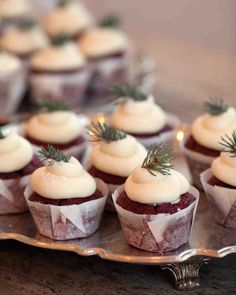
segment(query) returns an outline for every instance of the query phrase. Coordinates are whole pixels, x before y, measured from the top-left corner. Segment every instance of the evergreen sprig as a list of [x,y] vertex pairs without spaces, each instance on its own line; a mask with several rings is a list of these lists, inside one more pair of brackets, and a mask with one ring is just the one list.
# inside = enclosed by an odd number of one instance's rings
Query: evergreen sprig
[[26,20],[22,20],[19,24],[19,28],[24,31],[30,30],[34,28],[36,26],[36,22],[34,20],[30,19],[24,19]]
[[51,145],[50,146],[49,144],[47,149],[43,147],[38,151],[38,155],[41,159],[43,161],[48,161],[47,163],[49,166],[54,164],[56,162],[64,162],[68,163],[69,161],[69,157],[68,157],[63,153],[62,152]]
[[63,111],[68,111],[69,109],[67,105],[62,101],[58,101],[48,100],[44,99],[46,100],[42,100],[38,101],[38,104],[40,108],[40,112],[46,112]]
[[0,139],[4,139],[5,137],[5,136],[2,131],[2,128],[0,128]]
[[90,141],[93,142],[98,142],[102,141],[107,142],[117,141],[125,138],[128,135],[123,131],[106,125],[108,124],[104,123],[96,122],[98,123],[92,123],[90,127],[89,126]]
[[143,168],[147,170],[151,175],[156,176],[155,172],[158,172],[164,175],[169,175],[171,174],[171,170],[174,166],[170,163],[174,158],[173,154],[170,150],[165,144],[161,143],[162,144],[154,144],[149,147],[147,155],[143,162],[142,167]]
[[204,108],[208,114],[209,113],[211,115],[216,116],[220,115],[228,110],[228,105],[224,103],[224,100],[220,98],[212,98],[210,99],[204,103]]
[[103,27],[118,28],[120,25],[121,21],[119,15],[115,14],[116,13],[112,13],[110,14],[109,14],[102,19],[99,24],[102,28]]
[[226,152],[231,154],[231,157],[236,157],[236,130],[233,130],[231,136],[227,135],[221,137],[221,141],[219,143],[223,148],[223,152]]
[[63,33],[60,33],[56,35],[51,38],[51,42],[53,46],[62,46],[67,43],[71,40],[70,36],[68,34],[61,32]]
[[57,5],[59,7],[64,7],[68,5],[71,1],[72,0],[58,0]]
[[148,95],[139,90],[137,87],[127,84],[123,84],[125,85],[117,85],[113,86],[110,93],[120,98],[130,98],[134,100],[135,101],[143,101],[147,99],[148,97]]

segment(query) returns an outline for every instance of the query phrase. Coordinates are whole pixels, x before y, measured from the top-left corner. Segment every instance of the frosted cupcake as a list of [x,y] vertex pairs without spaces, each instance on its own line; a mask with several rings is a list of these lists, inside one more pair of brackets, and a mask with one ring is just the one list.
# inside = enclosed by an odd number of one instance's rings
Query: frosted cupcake
[[31,99],[33,103],[40,99],[46,98],[51,100],[64,101],[70,108],[78,107],[82,100],[86,89],[89,77],[89,73],[86,67],[86,61],[82,53],[81,53],[73,42],[69,41],[68,37],[64,35],[58,35],[53,41],[52,45],[37,52],[31,59],[31,68],[30,85]]
[[[120,185],[124,183],[132,171],[136,166],[141,164],[147,153],[146,149],[131,136],[120,130],[109,127],[105,124],[98,123],[92,125],[90,129],[90,133],[91,141],[95,143],[92,147],[91,160],[90,167],[88,171],[93,176],[101,179],[108,185],[110,193],[111,193]],[[109,202],[108,207],[109,210],[113,210],[112,209],[111,202]]]
[[83,152],[85,148],[87,143],[83,125],[82,125],[78,115],[70,111],[66,105],[62,103],[52,102],[45,100],[41,101],[42,112],[33,116],[28,122],[26,122],[24,127],[25,131],[25,136],[33,145],[35,150],[38,150],[41,145],[45,148],[50,144],[60,150],[68,156],[79,157]]
[[142,164],[136,167],[126,181],[124,186],[119,187],[113,195],[113,200],[126,238],[128,243],[133,246],[140,249],[152,252],[165,252],[174,250],[188,242],[197,206],[199,195],[198,191],[188,183],[187,179],[179,172],[173,169],[171,162],[172,156],[167,148],[163,144],[151,146],[145,159]]
[[52,37],[56,36],[62,32],[66,34],[71,38],[77,38],[89,28],[93,25],[93,20],[91,15],[85,6],[81,3],[76,1],[70,0],[59,0],[56,8],[47,15],[44,21],[44,27],[49,36]]
[[87,58],[93,74],[90,82],[89,93],[92,96],[98,96],[107,92],[114,84],[127,82],[128,76],[128,71],[131,61],[131,54],[130,43],[125,34],[116,28],[98,27],[89,30],[79,39],[78,46]]
[[1,47],[15,55],[16,55],[25,63],[26,67],[32,54],[41,48],[45,47],[47,45],[48,41],[45,34],[37,23],[31,20],[25,20],[21,22],[16,26],[11,28],[3,33],[0,39],[0,43]]
[[133,136],[145,146],[147,147],[154,143],[165,141],[169,143],[175,137],[176,131],[180,124],[179,119],[173,115],[167,114],[163,111],[161,107],[156,104],[153,96],[145,94],[133,86],[125,84],[121,86],[114,86],[112,89],[112,94],[118,98],[120,102],[114,111],[111,116],[111,124],[113,127],[121,129]]
[[26,89],[26,80],[23,68],[22,62],[16,57],[0,49],[0,113],[5,115],[9,115],[16,111],[22,99]]
[[201,188],[200,177],[199,177],[202,172],[210,167],[214,159],[220,155],[221,149],[219,142],[221,138],[224,134],[230,134],[236,127],[236,112],[235,108],[228,106],[220,99],[212,99],[205,103],[205,107],[206,113],[194,120],[194,121],[191,127],[191,133],[186,135],[184,140],[181,144],[182,151],[186,158],[190,167],[195,185],[199,188]]
[[93,234],[98,228],[100,223],[106,200],[107,194],[107,187],[102,181],[96,180],[84,170],[80,163],[73,157],[69,158],[59,151],[51,146],[46,149],[42,149],[39,153],[42,159],[47,161],[47,165],[36,170],[31,176],[30,183],[25,192],[25,197],[31,213],[40,234],[55,240],[64,240],[87,237]]
[[38,157],[33,154],[33,149],[29,142],[22,137],[14,133],[6,134],[8,135],[3,134],[0,129],[0,214],[4,214],[15,213],[23,212],[27,210],[27,206],[24,197],[23,193],[26,186],[29,182],[29,178],[31,173],[36,169],[42,165]]
[[223,149],[219,157],[218,157],[213,161],[210,169],[208,169],[201,174],[201,181],[204,189],[208,198],[208,200],[216,221],[220,224],[226,226],[224,227],[236,228],[236,128],[230,136],[226,135],[221,139],[220,144]]
[[31,13],[32,13],[32,8],[29,0],[1,0],[0,3],[0,18],[2,21],[2,29],[4,30],[12,26],[16,25],[20,22],[26,18],[28,18]]

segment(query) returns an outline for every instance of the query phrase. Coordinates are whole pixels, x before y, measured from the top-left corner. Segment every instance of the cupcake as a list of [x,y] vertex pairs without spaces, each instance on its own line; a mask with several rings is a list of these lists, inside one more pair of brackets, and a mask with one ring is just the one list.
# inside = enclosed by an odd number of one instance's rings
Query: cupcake
[[145,146],[147,147],[154,143],[165,141],[166,142],[171,142],[175,135],[176,131],[180,124],[179,119],[173,115],[167,114],[156,104],[153,96],[144,93],[132,86],[126,84],[122,86],[114,86],[112,89],[112,93],[118,98],[120,102],[114,111],[111,116],[111,124],[113,127],[121,129],[133,136]]
[[54,37],[63,32],[63,33],[67,34],[70,38],[77,38],[81,36],[88,28],[92,26],[93,22],[92,16],[84,5],[80,2],[75,1],[71,0],[59,0],[56,8],[47,15],[44,21],[44,28],[47,33],[50,37]]
[[37,23],[32,20],[28,19],[21,22],[16,26],[13,27],[3,33],[0,38],[0,46],[7,51],[13,54],[18,56],[24,63],[27,68],[28,66],[29,60],[32,54],[41,48],[45,47],[47,45],[48,41],[45,34]]
[[221,148],[219,142],[222,135],[226,134],[230,134],[236,127],[236,112],[235,108],[226,105],[223,100],[219,99],[211,99],[205,103],[205,107],[206,113],[194,120],[192,125],[190,134],[186,134],[185,139],[181,143],[181,148],[184,155],[185,155],[189,165],[195,185],[200,189],[202,189],[200,181],[200,175],[202,172],[210,167],[214,159],[220,155]]
[[129,75],[128,71],[131,61],[131,52],[130,43],[125,34],[116,28],[98,27],[89,30],[79,39],[78,46],[87,58],[92,72],[92,77],[89,86],[88,92],[90,97],[97,96],[107,93],[108,89],[110,89],[112,85],[119,83],[123,83],[127,81]]
[[[132,171],[136,166],[141,164],[147,153],[146,149],[131,136],[120,130],[109,127],[105,124],[98,123],[92,125],[89,132],[93,143],[90,163],[87,163],[89,173],[93,176],[101,179],[108,185],[110,194],[120,185],[124,183]],[[107,209],[112,211],[114,207],[110,199],[108,199],[108,204]]]
[[23,69],[23,65],[20,60],[16,57],[0,49],[0,114],[9,115],[16,111],[21,101],[26,90],[26,83],[25,74]]
[[25,137],[29,140],[34,147],[35,150],[38,150],[41,145],[45,148],[50,144],[57,148],[68,156],[72,156],[77,157],[81,156],[86,146],[87,142],[86,137],[84,132],[84,128],[78,116],[74,112],[70,111],[66,105],[62,103],[58,102],[53,102],[45,100],[40,102],[42,108],[40,113],[36,114],[29,119],[29,121],[25,123],[24,128]]
[[78,107],[82,99],[83,99],[89,77],[89,72],[85,65],[86,65],[86,61],[82,53],[78,49],[74,43],[68,40],[67,36],[63,35],[58,35],[53,41],[52,45],[41,50],[32,56],[30,64],[31,69],[30,84],[31,99],[34,104],[37,100],[47,98],[51,100],[64,101],[70,108]]
[[0,3],[0,18],[2,21],[1,27],[4,30],[12,26],[16,25],[20,22],[26,18],[30,17],[29,16],[32,12],[32,8],[29,0],[1,0]]
[[119,187],[113,195],[113,199],[127,242],[134,247],[147,251],[154,252],[165,252],[174,250],[188,242],[197,206],[199,195],[198,191],[188,183],[187,179],[179,172],[174,169],[170,162],[172,157],[167,148],[161,144],[151,146],[145,159],[142,165],[136,167],[126,181],[124,185]]
[[10,133],[5,136],[0,129],[0,214],[18,213],[23,212],[27,210],[27,206],[25,201],[23,192],[26,186],[29,182],[30,174],[36,169],[41,166],[41,162],[37,156],[33,154],[33,148],[27,140],[20,136],[14,133]]
[[39,153],[42,159],[47,161],[47,165],[36,170],[32,175],[30,180],[30,184],[25,191],[25,198],[39,233],[54,240],[64,240],[87,237],[93,234],[98,228],[100,223],[106,200],[107,194],[107,186],[100,180],[95,180],[90,174],[86,172],[78,161],[74,157],[69,158],[59,151],[50,145],[47,150],[42,148]]
[[212,162],[211,167],[205,171],[201,175],[201,180],[203,187],[205,191],[211,208],[216,221],[220,224],[226,226],[224,227],[236,228],[236,128],[230,136],[226,135],[221,139],[220,144],[223,149],[219,157],[218,157]]

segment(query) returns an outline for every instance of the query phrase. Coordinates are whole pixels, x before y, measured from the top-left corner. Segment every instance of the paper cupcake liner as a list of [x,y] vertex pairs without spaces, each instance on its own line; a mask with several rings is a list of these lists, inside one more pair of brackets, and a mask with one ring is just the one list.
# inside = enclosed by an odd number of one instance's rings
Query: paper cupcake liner
[[201,182],[207,197],[208,202],[210,206],[215,219],[218,223],[227,227],[232,228],[236,228],[236,189],[231,189],[215,185],[208,184],[208,182],[213,175],[210,169],[208,169],[201,174]]
[[188,207],[173,214],[162,214],[152,215],[138,214],[125,210],[116,203],[118,197],[124,190],[124,186],[120,186],[113,194],[113,199],[121,224],[124,233],[128,243],[135,247],[146,251],[155,252],[165,252],[174,250],[178,248],[182,245],[188,242],[196,212],[199,198],[199,192],[193,187],[191,187],[189,192],[195,196],[196,200]]
[[90,72],[86,69],[64,74],[62,73],[55,73],[51,74],[45,73],[31,73],[30,78],[30,99],[33,104],[37,103],[38,100],[47,98],[47,99],[63,101],[71,108],[78,107],[81,103],[84,97],[90,75]]
[[180,148],[182,153],[186,158],[190,170],[192,175],[193,183],[198,189],[203,190],[203,188],[200,179],[200,174],[211,166],[212,163],[215,158],[210,156],[204,155],[200,153],[191,150],[185,147],[186,140],[187,140],[189,135],[186,135],[185,139],[184,140],[180,142]]
[[136,137],[137,140],[147,148],[151,145],[155,143],[159,144],[159,143],[163,142],[170,146],[172,145],[173,140],[175,140],[177,132],[181,124],[181,123],[178,117],[172,114],[167,114],[167,124],[171,126],[173,129],[169,131],[164,132],[158,135],[146,138],[144,138]]
[[108,192],[107,187],[103,181],[96,179],[97,189],[103,193],[103,197],[98,199],[86,202],[79,205],[55,206],[56,205],[42,204],[37,202],[33,202],[28,199],[32,193],[32,188],[28,185],[25,191],[25,198],[32,216],[34,220],[39,233],[45,236],[55,240],[66,240],[87,237],[91,235],[98,229],[101,220],[105,205]]
[[0,77],[0,113],[5,115],[9,115],[15,112],[17,109],[21,101],[26,90],[26,81],[25,72],[22,67],[22,69],[6,77]]
[[0,179],[0,215],[6,214],[19,213],[24,212],[28,210],[28,207],[25,201],[24,194],[25,187],[29,184],[30,175],[28,175],[20,178],[14,179],[10,179],[6,180]]

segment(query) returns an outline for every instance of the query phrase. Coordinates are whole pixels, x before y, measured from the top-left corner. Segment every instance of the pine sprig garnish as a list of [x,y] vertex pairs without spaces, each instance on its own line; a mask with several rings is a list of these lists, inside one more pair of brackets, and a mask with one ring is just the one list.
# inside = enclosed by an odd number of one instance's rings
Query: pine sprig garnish
[[62,152],[51,145],[48,145],[48,147],[46,150],[43,146],[38,152],[38,155],[41,159],[43,161],[47,161],[47,165],[51,166],[52,165],[56,162],[64,162],[68,163],[69,161],[69,157],[68,157],[63,153]]
[[53,46],[62,46],[67,43],[71,40],[70,36],[68,34],[61,32],[63,33],[60,33],[56,35],[51,38],[51,42]]
[[223,152],[226,152],[232,154],[229,156],[234,157],[236,157],[236,130],[233,130],[231,136],[227,135],[221,137],[221,141],[219,143],[223,148]]
[[1,127],[0,130],[0,139],[4,139],[5,137],[5,135],[3,133]]
[[139,90],[137,87],[130,85],[127,84],[123,85],[117,85],[113,86],[110,93],[120,98],[130,98],[134,100],[135,101],[142,101],[147,100],[148,96],[148,95]]
[[147,170],[151,175],[156,176],[155,172],[158,172],[164,175],[170,175],[171,173],[171,169],[173,169],[173,164],[172,166],[171,162],[174,158],[173,154],[170,150],[165,144],[161,143],[162,144],[154,144],[149,147],[147,155],[143,162],[142,167],[143,168]]
[[22,20],[19,24],[19,28],[23,31],[27,31],[33,29],[35,26],[36,28],[36,22],[34,20],[30,19],[24,19],[26,20]]
[[38,101],[38,104],[40,108],[40,112],[47,112],[64,111],[68,111],[69,109],[67,105],[62,101],[58,101],[48,100],[44,99],[46,100],[42,100]]
[[223,99],[219,98],[212,98],[210,99],[204,103],[204,107],[205,111],[211,115],[216,116],[220,115],[225,112],[227,111],[228,107],[229,106],[225,104]]
[[118,28],[120,25],[121,21],[119,15],[118,15],[114,13],[112,14],[110,14],[106,16],[101,20],[99,24],[101,26],[99,27],[103,27]]
[[68,5],[71,1],[72,0],[58,0],[57,5],[59,7],[64,7]]
[[93,142],[98,142],[103,141],[108,143],[126,138],[127,134],[123,131],[106,125],[106,123],[102,123],[98,122],[99,123],[92,123],[90,127],[89,128],[90,141]]

